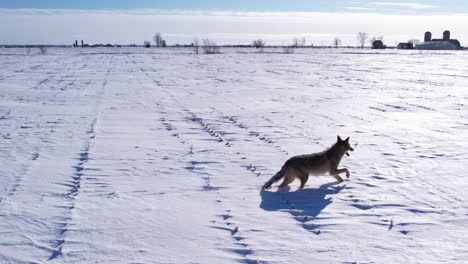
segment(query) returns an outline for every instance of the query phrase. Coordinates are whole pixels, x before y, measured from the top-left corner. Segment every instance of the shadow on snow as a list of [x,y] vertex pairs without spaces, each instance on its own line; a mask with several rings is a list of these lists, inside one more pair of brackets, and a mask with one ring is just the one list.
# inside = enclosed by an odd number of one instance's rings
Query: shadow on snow
[[340,182],[334,182],[325,184],[316,189],[311,188],[299,190],[293,192],[289,192],[289,187],[284,188],[274,192],[263,190],[261,192],[261,201],[260,208],[261,208],[267,211],[284,211],[289,213],[306,229],[318,235],[322,232],[319,229],[320,225],[313,224],[313,220],[329,205],[333,202],[330,196],[338,193],[345,188],[345,185],[337,186]]

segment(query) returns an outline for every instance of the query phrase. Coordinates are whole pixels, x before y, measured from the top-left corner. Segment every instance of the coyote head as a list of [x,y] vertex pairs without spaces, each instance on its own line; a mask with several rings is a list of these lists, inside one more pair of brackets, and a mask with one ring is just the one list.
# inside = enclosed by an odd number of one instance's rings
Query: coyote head
[[336,144],[340,146],[344,149],[346,155],[349,156],[349,152],[347,151],[354,151],[354,149],[350,146],[349,141],[350,137],[349,137],[344,140],[343,141],[339,135],[337,137],[337,142]]

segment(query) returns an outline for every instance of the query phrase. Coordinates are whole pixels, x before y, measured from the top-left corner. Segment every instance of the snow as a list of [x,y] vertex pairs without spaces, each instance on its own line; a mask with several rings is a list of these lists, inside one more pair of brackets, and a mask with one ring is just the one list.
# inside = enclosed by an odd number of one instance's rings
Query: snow
[[[395,51],[369,51],[338,49],[298,49],[293,55],[266,49],[264,54],[248,49],[225,49],[218,55],[194,55],[190,49],[48,49],[48,55],[27,55],[23,49],[0,49],[0,263],[297,263],[464,263],[468,258],[468,217],[466,172],[468,155],[468,93],[467,54],[463,52]],[[298,181],[285,190],[259,190],[290,156],[321,151],[334,143],[337,135],[350,138],[355,151],[340,164],[351,171],[350,181],[338,183],[330,176],[310,177],[305,189],[298,191]]]

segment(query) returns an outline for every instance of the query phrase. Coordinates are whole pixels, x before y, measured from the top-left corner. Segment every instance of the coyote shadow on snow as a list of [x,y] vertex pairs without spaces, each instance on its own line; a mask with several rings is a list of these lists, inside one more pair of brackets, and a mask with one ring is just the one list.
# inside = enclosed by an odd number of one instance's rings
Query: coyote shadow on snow
[[337,186],[340,182],[333,182],[325,184],[316,189],[310,188],[298,190],[294,192],[284,192],[284,190],[289,191],[288,187],[281,189],[277,192],[273,192],[265,190],[261,190],[261,201],[260,208],[261,208],[267,211],[283,211],[288,212],[299,222],[300,222],[303,228],[312,232],[318,235],[322,232],[319,229],[320,225],[313,224],[313,221],[325,208],[333,202],[330,196],[338,193],[345,188],[345,185]]

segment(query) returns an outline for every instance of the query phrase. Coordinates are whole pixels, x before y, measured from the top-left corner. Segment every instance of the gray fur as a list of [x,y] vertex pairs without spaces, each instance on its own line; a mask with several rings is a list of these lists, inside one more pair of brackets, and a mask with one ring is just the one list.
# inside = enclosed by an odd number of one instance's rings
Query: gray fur
[[337,169],[342,158],[345,154],[349,156],[348,151],[352,151],[354,150],[349,144],[349,137],[343,141],[338,135],[337,142],[327,150],[317,153],[295,156],[287,160],[279,172],[278,172],[268,181],[264,184],[263,189],[267,189],[271,187],[272,184],[282,179],[284,180],[280,185],[281,188],[291,184],[297,177],[301,182],[300,188],[303,188],[307,181],[310,175],[322,175],[328,173],[336,179],[341,182],[344,180],[338,175],[344,172],[349,179],[350,174],[347,168]]

